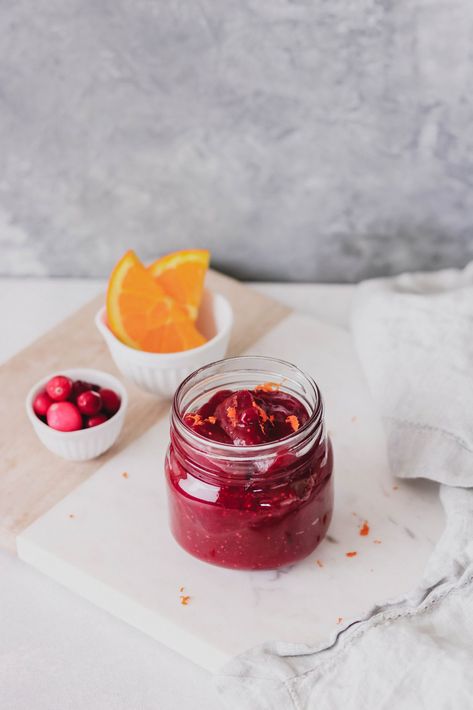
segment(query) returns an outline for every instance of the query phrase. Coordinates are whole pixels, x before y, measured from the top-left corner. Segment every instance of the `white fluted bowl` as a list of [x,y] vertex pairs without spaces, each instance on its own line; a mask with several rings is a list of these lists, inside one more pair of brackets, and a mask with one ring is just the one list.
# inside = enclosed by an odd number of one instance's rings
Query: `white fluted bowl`
[[220,294],[205,290],[203,299],[196,325],[202,334],[208,339],[206,343],[196,348],[175,353],[152,353],[131,348],[120,341],[107,326],[105,305],[97,314],[94,322],[107,343],[110,353],[120,372],[142,389],[163,398],[171,398],[179,385],[190,373],[204,365],[225,357],[233,322],[233,313],[229,301]]
[[[98,457],[112,446],[118,438],[122,428],[128,403],[128,397],[126,389],[118,379],[103,371],[87,368],[62,369],[43,378],[31,388],[26,398],[26,412],[39,439],[50,451],[65,459],[75,461],[84,461]],[[64,375],[74,380],[82,380],[96,384],[103,388],[113,389],[119,396],[121,400],[120,408],[109,420],[97,426],[79,430],[67,432],[59,431],[50,427],[37,417],[33,409],[33,401],[37,394],[44,389],[48,381],[57,374]]]

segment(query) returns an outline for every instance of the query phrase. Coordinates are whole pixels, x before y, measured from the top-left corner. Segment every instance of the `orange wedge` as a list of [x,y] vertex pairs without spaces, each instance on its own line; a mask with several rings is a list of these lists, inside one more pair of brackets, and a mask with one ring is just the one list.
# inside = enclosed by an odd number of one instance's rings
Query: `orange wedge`
[[207,341],[197,330],[185,311],[166,293],[140,261],[133,251],[128,251],[116,265],[109,280],[107,295],[107,318],[110,329],[123,343],[134,348],[150,352],[166,353],[184,351],[201,345]]
[[208,250],[183,250],[174,252],[163,257],[151,264],[148,268],[158,284],[185,309],[191,319],[196,320],[202,297],[205,277],[209,264],[210,254]]

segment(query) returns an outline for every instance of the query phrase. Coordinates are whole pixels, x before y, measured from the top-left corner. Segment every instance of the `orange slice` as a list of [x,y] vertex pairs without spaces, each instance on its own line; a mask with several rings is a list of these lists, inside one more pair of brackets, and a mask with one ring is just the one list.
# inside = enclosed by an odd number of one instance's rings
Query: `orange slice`
[[134,348],[150,352],[166,353],[184,351],[201,345],[207,341],[197,330],[185,311],[166,293],[140,261],[133,251],[128,251],[116,265],[109,280],[107,295],[107,318],[110,329],[123,343]]
[[161,287],[184,308],[192,320],[196,320],[202,297],[205,277],[209,264],[210,254],[208,250],[183,250],[174,252],[157,260],[148,267],[150,272]]

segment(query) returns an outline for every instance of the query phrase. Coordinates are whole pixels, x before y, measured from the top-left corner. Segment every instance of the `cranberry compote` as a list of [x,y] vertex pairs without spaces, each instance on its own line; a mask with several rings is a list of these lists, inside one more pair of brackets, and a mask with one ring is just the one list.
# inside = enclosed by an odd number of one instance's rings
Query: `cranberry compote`
[[204,561],[236,569],[272,569],[292,563],[310,554],[324,537],[331,519],[333,504],[332,468],[333,464],[332,448],[325,430],[323,405],[319,389],[313,380],[290,363],[263,357],[240,357],[219,361],[196,371],[181,384],[174,398],[171,425],[171,441],[166,460],[171,529],[176,540],[187,551]]

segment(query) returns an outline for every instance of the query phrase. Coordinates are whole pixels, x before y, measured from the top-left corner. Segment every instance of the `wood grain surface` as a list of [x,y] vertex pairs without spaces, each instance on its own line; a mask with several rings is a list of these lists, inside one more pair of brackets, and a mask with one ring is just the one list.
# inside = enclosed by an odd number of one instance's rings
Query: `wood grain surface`
[[[169,403],[142,391],[121,376],[111,358],[104,342],[94,324],[94,316],[105,300],[101,294],[38,339],[0,367],[0,386],[3,394],[0,410],[0,546],[16,552],[16,536],[99,468],[105,461],[138,437],[168,411]],[[125,382],[129,395],[129,407],[123,431],[117,443],[101,457],[87,462],[70,462],[57,457],[46,449],[37,438],[25,413],[25,396],[34,383],[49,373],[72,367],[91,367],[104,370],[114,374]],[[235,319],[228,354],[235,355],[242,352],[290,313],[289,308],[224,275],[211,270],[207,278],[207,287],[226,296],[232,304]]]

